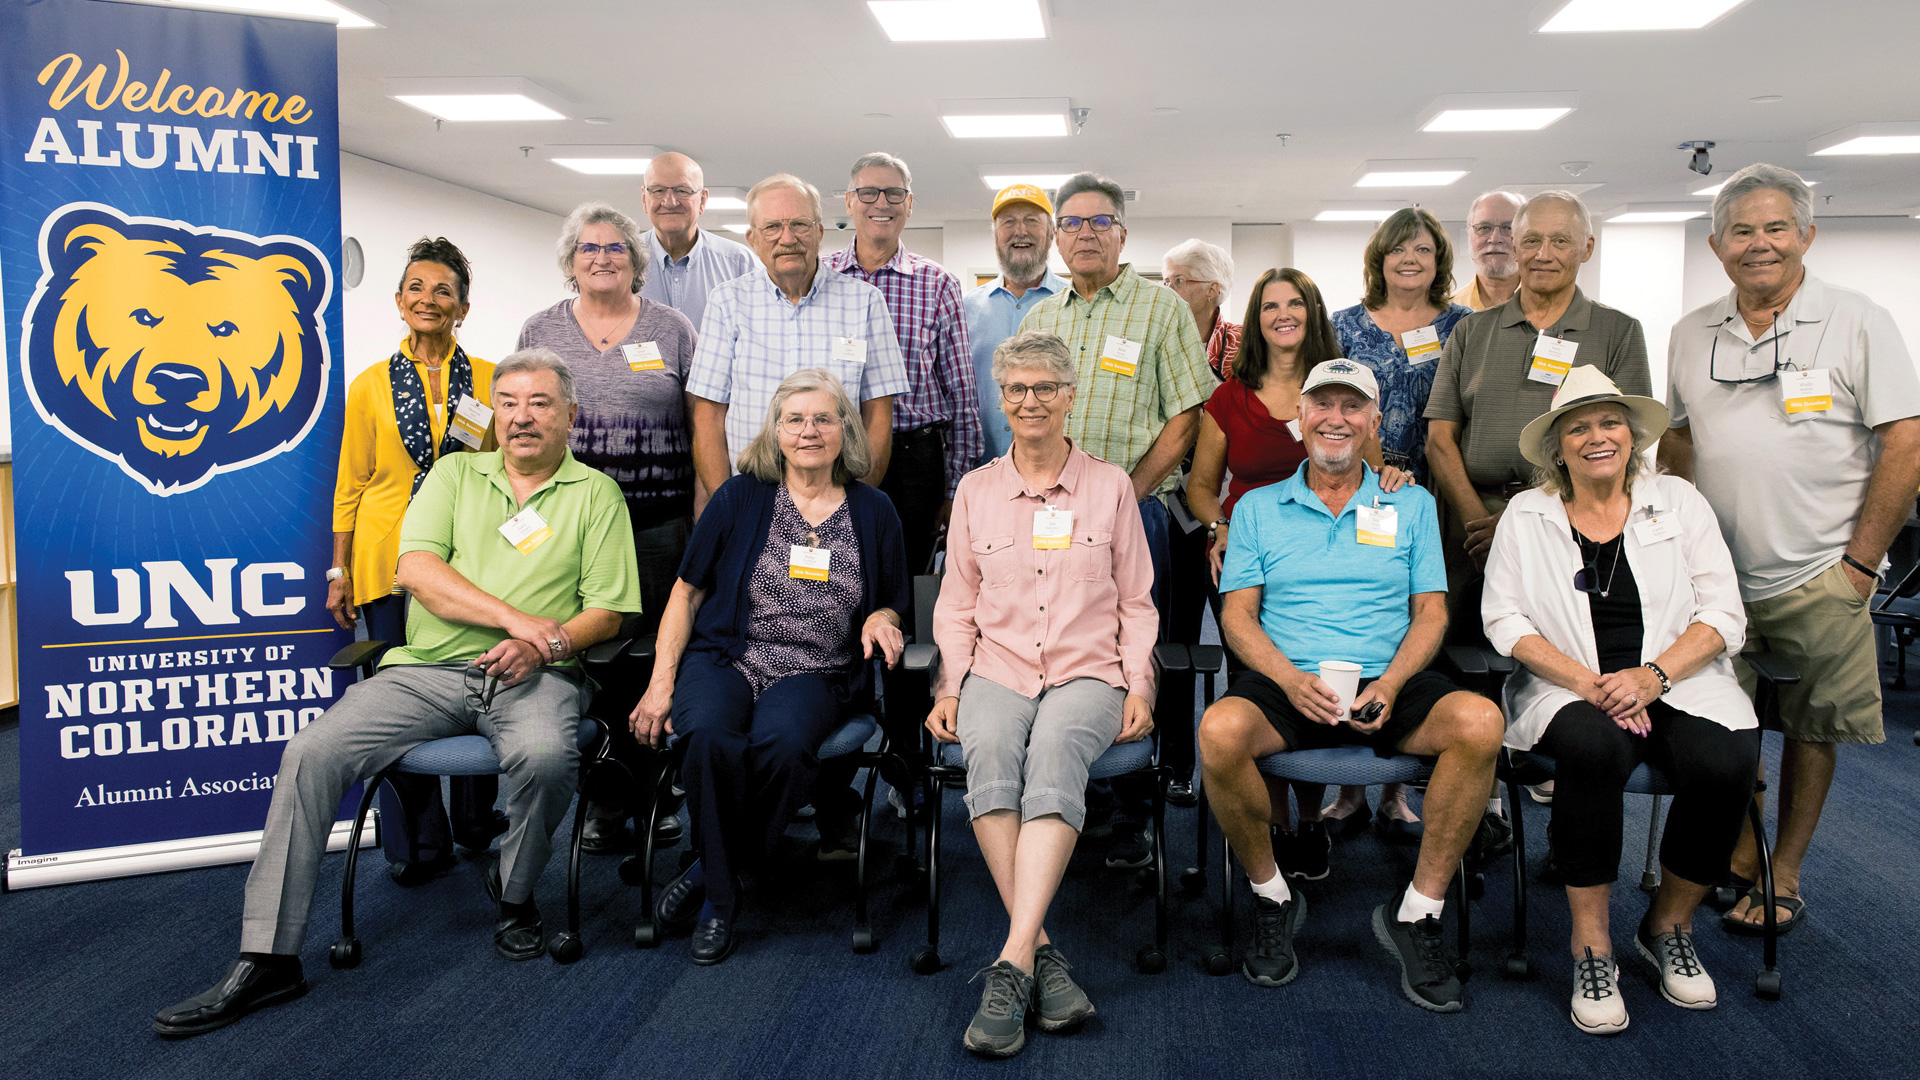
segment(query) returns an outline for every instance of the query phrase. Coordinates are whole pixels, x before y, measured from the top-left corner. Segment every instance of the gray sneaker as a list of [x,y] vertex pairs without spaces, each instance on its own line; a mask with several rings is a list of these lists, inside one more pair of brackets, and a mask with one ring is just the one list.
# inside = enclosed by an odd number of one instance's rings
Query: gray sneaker
[[1039,946],[1035,955],[1035,978],[1038,988],[1036,1006],[1038,1027],[1045,1032],[1058,1032],[1073,1028],[1098,1011],[1086,994],[1069,976],[1071,966],[1060,950],[1051,944]]
[[963,1038],[963,1045],[973,1052],[996,1057],[1008,1057],[1020,1052],[1025,1042],[1025,1019],[1035,988],[1035,979],[1007,961],[1001,960],[980,970],[973,979],[985,978],[981,1003]]

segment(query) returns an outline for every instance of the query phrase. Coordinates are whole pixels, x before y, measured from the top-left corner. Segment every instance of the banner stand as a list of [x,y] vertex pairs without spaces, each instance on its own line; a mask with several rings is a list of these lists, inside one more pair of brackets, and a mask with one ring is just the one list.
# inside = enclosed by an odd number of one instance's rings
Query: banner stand
[[[9,851],[0,883],[0,892],[254,861],[263,834],[262,830],[24,857],[20,849]],[[335,822],[328,838],[327,853],[346,851],[352,831],[352,820]],[[371,809],[359,844],[363,851],[380,844],[379,810]]]

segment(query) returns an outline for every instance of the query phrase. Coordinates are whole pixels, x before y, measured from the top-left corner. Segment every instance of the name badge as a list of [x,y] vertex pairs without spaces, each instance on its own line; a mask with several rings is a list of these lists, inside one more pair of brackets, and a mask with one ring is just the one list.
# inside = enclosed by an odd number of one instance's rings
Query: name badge
[[1302,431],[1298,418],[1286,421],[1287,429],[1296,442],[1303,442]]
[[867,342],[863,339],[847,337],[833,339],[831,351],[831,360],[836,363],[846,363],[863,365],[866,361],[867,349]]
[[1036,550],[1052,550],[1065,549],[1070,546],[1073,512],[1069,510],[1057,509],[1050,505],[1034,512],[1032,547]]
[[1405,333],[1402,338],[1404,350],[1410,364],[1418,364],[1430,361],[1436,358],[1441,348],[1437,327],[1425,326]]
[[790,578],[824,582],[828,580],[831,555],[831,548],[815,548],[797,544],[790,546],[790,561],[789,574]]
[[1815,414],[1832,409],[1832,398],[1830,369],[1812,369],[1803,371],[1781,371],[1780,376],[1783,404],[1789,421],[1797,421],[1811,418]]
[[1357,507],[1356,540],[1363,545],[1390,548],[1396,547],[1397,527],[1397,509],[1393,505],[1370,507]]
[[1529,380],[1557,387],[1561,384],[1574,361],[1578,345],[1575,341],[1553,338],[1542,332],[1537,339],[1528,376]]
[[1675,537],[1679,534],[1678,520],[1671,511],[1650,512],[1649,517],[1635,526],[1636,537],[1642,545],[1649,545]]
[[1125,339],[1115,335],[1107,335],[1098,365],[1100,369],[1131,378],[1136,376],[1142,343]]
[[493,418],[494,410],[480,403],[469,395],[463,394],[457,404],[451,425],[452,433],[457,440],[470,448],[477,449],[482,445]]
[[508,542],[524,554],[529,553],[554,535],[553,529],[533,507],[527,506],[508,520],[498,529]]
[[631,370],[635,372],[666,369],[664,359],[656,342],[649,341],[637,344],[628,343],[622,346],[624,356]]

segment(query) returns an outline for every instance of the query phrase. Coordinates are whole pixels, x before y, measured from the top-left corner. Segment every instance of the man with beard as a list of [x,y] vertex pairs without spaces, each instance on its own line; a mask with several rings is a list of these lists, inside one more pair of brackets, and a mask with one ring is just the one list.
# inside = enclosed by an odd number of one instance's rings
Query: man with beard
[[[1402,994],[1417,1007],[1438,1012],[1460,1011],[1464,998],[1440,924],[1446,887],[1477,825],[1505,728],[1498,706],[1425,669],[1441,647],[1447,624],[1446,577],[1432,495],[1414,485],[1386,494],[1359,451],[1380,427],[1377,384],[1367,367],[1339,358],[1318,364],[1304,380],[1298,419],[1309,458],[1291,478],[1247,494],[1237,505],[1221,580],[1223,637],[1244,664],[1225,696],[1208,709],[1198,729],[1205,787],[1222,830],[1245,869],[1256,898],[1254,942],[1242,971],[1257,986],[1283,986],[1299,973],[1292,940],[1305,917],[1305,898],[1291,890],[1275,864],[1269,830],[1286,812],[1284,784],[1269,786],[1255,762],[1271,754],[1348,744],[1366,745],[1382,756],[1404,753],[1437,758],[1423,806],[1426,822],[1416,869],[1408,886],[1372,912],[1373,935],[1400,965]],[[1358,688],[1341,695],[1318,673],[1328,661],[1357,672]]]
[[996,256],[1003,274],[965,293],[963,304],[980,402],[987,404],[980,410],[987,457],[1003,456],[1009,451],[1012,435],[1004,414],[998,407],[1000,390],[991,373],[993,355],[999,344],[1014,334],[1028,311],[1067,287],[1067,282],[1047,267],[1054,231],[1052,205],[1043,189],[1024,183],[1005,187],[996,195],[991,210]]
[[1504,304],[1519,287],[1519,265],[1513,254],[1513,222],[1524,200],[1513,192],[1495,190],[1481,194],[1471,206],[1468,217],[1468,239],[1477,274],[1453,295],[1452,301],[1478,311]]

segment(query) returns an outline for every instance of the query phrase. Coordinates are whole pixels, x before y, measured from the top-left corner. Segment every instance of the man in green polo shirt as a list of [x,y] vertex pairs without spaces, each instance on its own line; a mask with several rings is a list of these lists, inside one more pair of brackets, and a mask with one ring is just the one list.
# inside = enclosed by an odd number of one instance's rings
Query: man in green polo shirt
[[413,596],[406,645],[389,651],[375,677],[349,688],[337,704],[294,737],[283,754],[260,848],[246,887],[240,956],[210,990],[157,1013],[153,1026],[161,1035],[190,1036],[223,1026],[258,1008],[305,993],[299,958],[315,882],[337,807],[351,785],[370,778],[423,742],[465,734],[485,735],[505,767],[508,826],[488,890],[500,903],[494,946],[507,959],[530,959],[544,951],[544,931],[531,894],[550,854],[551,836],[573,798],[577,777],[579,720],[589,697],[576,655],[617,632],[623,614],[641,610],[630,520],[619,488],[609,477],[574,460],[566,441],[577,412],[572,377],[563,360],[546,349],[530,349],[509,356],[494,369],[494,422],[502,448],[492,453],[444,455],[423,483],[404,520],[397,579]]

